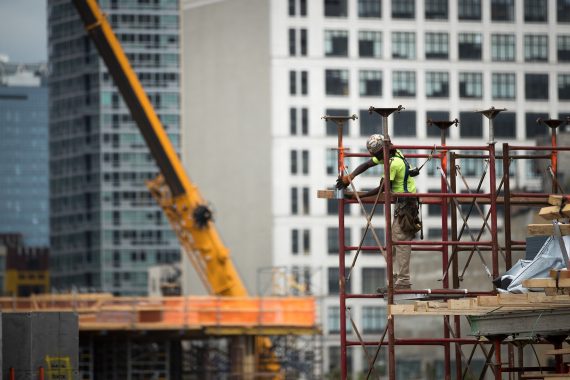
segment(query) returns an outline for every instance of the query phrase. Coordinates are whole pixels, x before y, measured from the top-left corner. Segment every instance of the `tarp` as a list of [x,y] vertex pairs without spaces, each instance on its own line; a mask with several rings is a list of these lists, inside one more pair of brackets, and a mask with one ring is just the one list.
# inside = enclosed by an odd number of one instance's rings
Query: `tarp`
[[558,237],[554,236],[550,236],[545,242],[533,260],[520,260],[510,269],[498,278],[493,281],[499,292],[522,293],[526,293],[530,291],[522,285],[523,280],[534,278],[544,278],[549,277],[549,270],[566,268],[567,263],[565,259],[565,254],[562,252],[561,245],[563,241],[566,248],[566,252],[570,252],[570,236]]

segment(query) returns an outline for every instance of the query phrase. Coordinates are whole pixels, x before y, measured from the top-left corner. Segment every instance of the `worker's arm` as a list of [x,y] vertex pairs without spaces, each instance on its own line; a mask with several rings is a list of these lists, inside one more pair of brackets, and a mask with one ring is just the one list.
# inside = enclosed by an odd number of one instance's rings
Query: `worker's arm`
[[344,175],[338,178],[336,184],[336,189],[343,189],[349,186],[350,182],[356,177],[370,168],[378,165],[371,159],[359,165],[353,172],[348,175]]
[[[382,178],[379,186],[366,192],[366,193],[360,195],[360,198],[364,198],[376,195],[380,192],[380,193],[384,192],[384,178]],[[343,195],[345,199],[355,199],[355,194],[353,193],[347,193]],[[394,181],[390,181],[391,186],[392,188],[393,182]]]

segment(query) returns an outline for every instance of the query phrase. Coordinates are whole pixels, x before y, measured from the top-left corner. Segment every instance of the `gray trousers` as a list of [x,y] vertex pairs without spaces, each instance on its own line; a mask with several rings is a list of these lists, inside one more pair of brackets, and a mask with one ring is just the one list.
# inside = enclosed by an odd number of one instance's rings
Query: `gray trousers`
[[[395,280],[394,285],[410,285],[410,266],[411,246],[407,245],[397,245],[392,248],[393,259],[398,267],[398,274],[394,273],[394,278]],[[409,241],[414,240],[415,234],[410,232],[403,232],[399,217],[395,216],[392,225],[392,241]],[[394,270],[395,266],[393,266]]]

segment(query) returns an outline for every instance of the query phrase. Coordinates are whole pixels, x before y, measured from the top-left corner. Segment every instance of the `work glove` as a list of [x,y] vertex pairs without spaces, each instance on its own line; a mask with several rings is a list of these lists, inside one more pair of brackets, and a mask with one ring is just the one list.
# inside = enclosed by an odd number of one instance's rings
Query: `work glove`
[[336,188],[340,190],[340,189],[344,189],[348,187],[350,183],[349,176],[345,176],[339,176],[337,179],[336,184]]

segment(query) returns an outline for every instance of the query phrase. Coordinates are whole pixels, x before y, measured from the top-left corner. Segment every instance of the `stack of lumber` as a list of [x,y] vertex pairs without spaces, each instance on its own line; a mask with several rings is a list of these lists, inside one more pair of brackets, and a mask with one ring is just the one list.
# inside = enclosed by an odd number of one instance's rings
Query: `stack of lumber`
[[446,301],[419,301],[409,304],[403,304],[389,305],[389,313],[393,315],[484,315],[492,313],[505,313],[514,311],[545,310],[564,308],[570,308],[570,295],[566,294],[548,295],[541,292],[533,292],[529,293],[521,294],[504,293],[493,296],[480,296],[472,298],[454,299],[449,299]]
[[[549,221],[567,218],[570,218],[570,196],[564,195],[549,195],[548,202],[551,206],[541,208],[539,212],[539,216]],[[527,231],[528,236],[549,236],[554,235],[554,229],[552,223],[546,224],[529,224]],[[570,224],[561,224],[560,227],[562,235],[570,235]]]
[[537,289],[535,288],[544,289],[545,295],[553,295],[570,294],[570,271],[566,269],[550,269],[548,278],[534,278],[523,281],[523,286],[530,289]]

